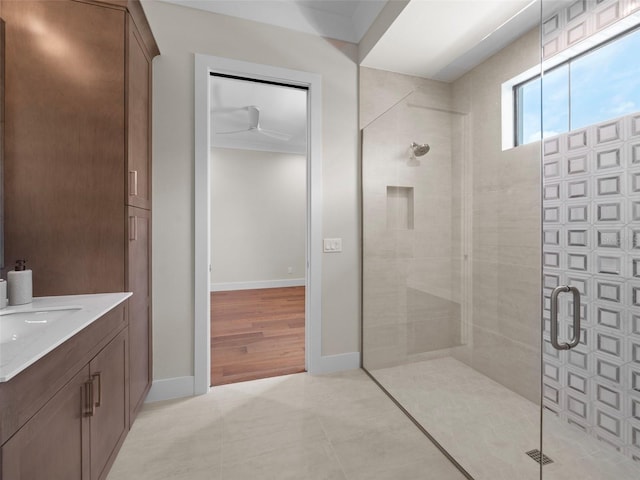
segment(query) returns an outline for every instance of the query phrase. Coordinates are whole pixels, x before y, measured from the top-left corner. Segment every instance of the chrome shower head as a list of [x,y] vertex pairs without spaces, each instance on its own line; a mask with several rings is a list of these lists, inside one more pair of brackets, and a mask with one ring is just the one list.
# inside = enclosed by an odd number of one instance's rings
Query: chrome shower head
[[419,157],[423,156],[429,152],[430,148],[429,144],[418,144],[414,142],[410,145],[410,147],[412,152],[414,156]]

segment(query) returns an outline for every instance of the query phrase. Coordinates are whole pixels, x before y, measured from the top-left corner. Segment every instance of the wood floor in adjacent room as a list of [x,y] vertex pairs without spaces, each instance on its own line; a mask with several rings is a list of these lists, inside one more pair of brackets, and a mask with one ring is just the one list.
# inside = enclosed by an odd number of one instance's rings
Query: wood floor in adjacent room
[[216,292],[211,292],[211,385],[218,385],[301,372],[305,371],[305,287],[292,287]]

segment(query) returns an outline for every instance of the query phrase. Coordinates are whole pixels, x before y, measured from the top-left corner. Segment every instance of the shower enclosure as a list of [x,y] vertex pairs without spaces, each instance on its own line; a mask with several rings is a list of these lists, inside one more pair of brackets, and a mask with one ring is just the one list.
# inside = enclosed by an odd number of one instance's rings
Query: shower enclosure
[[575,0],[568,2],[535,2],[536,20],[529,24],[516,15],[507,26],[512,38],[466,72],[444,82],[361,67],[363,234],[363,366],[370,375],[449,457],[468,479],[640,479],[640,58],[636,53],[640,47],[640,0]]

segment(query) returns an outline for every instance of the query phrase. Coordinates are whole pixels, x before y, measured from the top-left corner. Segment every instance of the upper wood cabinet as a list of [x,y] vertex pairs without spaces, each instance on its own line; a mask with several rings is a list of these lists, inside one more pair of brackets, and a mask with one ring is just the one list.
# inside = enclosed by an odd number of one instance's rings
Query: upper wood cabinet
[[149,209],[151,205],[150,111],[151,107],[151,59],[158,51],[139,3],[130,1],[11,1],[1,0],[0,13],[5,23],[5,261],[10,267],[17,258],[26,258],[34,273],[34,295],[39,296],[123,291],[127,280],[126,250],[127,246],[125,204]]
[[128,205],[147,209],[151,209],[151,158],[150,129],[151,107],[150,97],[151,73],[151,60],[146,51],[142,39],[130,20],[128,27],[127,58],[127,154],[128,196],[127,201]]
[[5,23],[5,262],[10,267],[16,259],[25,258],[34,272],[34,296],[40,296],[123,291],[125,274],[125,225],[123,207],[125,172],[125,38],[126,11],[70,1],[25,1],[2,1],[1,15]]

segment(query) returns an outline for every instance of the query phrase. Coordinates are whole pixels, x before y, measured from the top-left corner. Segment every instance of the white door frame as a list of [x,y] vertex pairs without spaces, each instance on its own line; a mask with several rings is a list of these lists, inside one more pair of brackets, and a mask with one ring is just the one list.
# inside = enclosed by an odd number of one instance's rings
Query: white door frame
[[210,97],[209,80],[211,72],[306,87],[308,91],[307,104],[307,203],[305,329],[305,365],[308,372],[315,373],[320,371],[321,355],[322,209],[322,181],[321,76],[317,74],[195,53],[195,145],[194,212],[195,270],[194,289],[194,394],[203,394],[208,392],[210,385],[210,274],[211,255],[210,250],[210,173],[209,169],[210,133]]

